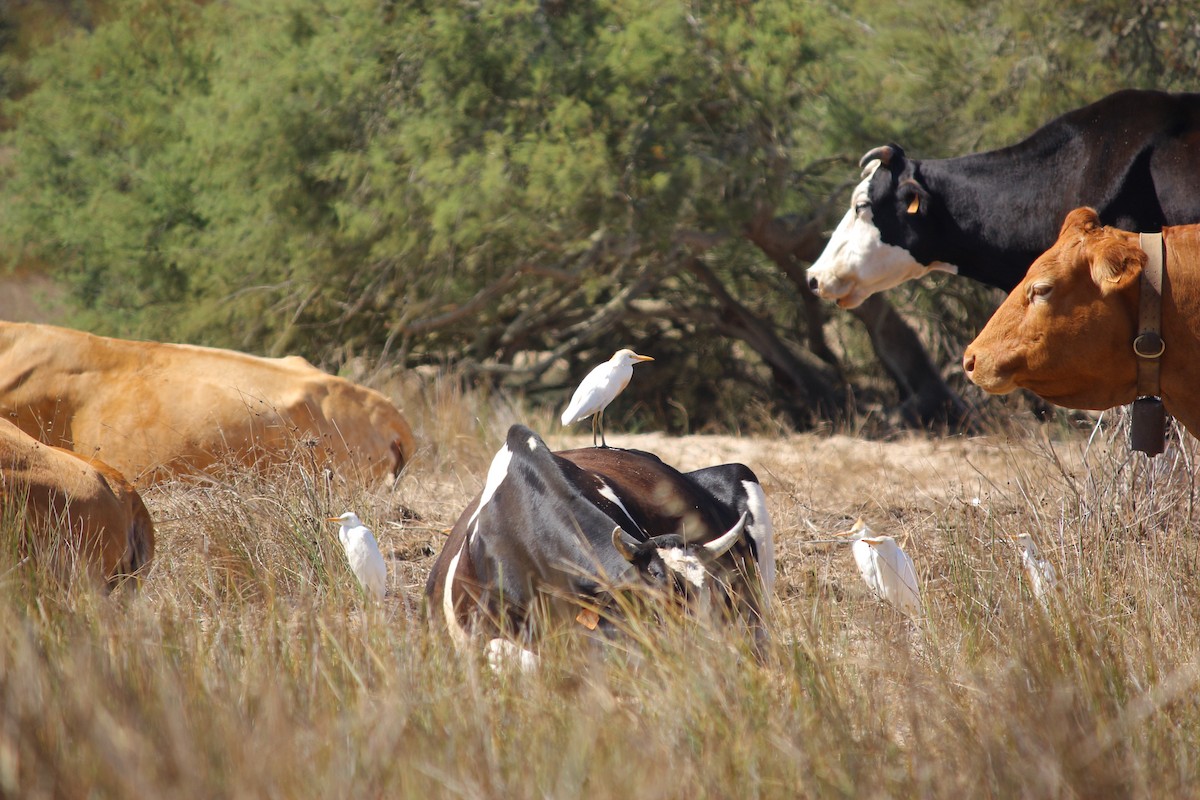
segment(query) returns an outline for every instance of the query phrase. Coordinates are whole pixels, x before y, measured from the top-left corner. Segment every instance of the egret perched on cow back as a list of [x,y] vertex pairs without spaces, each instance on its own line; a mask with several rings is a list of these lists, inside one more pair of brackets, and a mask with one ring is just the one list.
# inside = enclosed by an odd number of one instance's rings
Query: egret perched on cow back
[[851,530],[842,534],[853,538],[852,552],[860,572],[869,589],[879,598],[892,604],[905,613],[916,615],[921,613],[922,607],[920,593],[912,560],[901,548],[892,536],[876,535],[860,518]]
[[607,361],[591,370],[576,390],[561,419],[563,425],[569,425],[592,416],[593,445],[596,445],[597,431],[599,431],[600,446],[607,447],[603,431],[603,416],[605,408],[626,388],[632,376],[634,363],[654,360],[651,356],[640,355],[629,349],[623,349],[618,351]]
[[1021,533],[1012,537],[1020,549],[1020,555],[1023,566],[1029,579],[1032,592],[1037,599],[1045,605],[1048,593],[1054,589],[1057,583],[1056,573],[1053,565],[1046,559],[1041,557],[1036,544],[1031,535],[1027,533]]
[[386,566],[372,531],[364,524],[354,512],[348,511],[337,517],[329,517],[328,521],[340,523],[339,538],[344,549],[351,568],[367,595],[376,600],[382,600],[385,594],[386,582]]

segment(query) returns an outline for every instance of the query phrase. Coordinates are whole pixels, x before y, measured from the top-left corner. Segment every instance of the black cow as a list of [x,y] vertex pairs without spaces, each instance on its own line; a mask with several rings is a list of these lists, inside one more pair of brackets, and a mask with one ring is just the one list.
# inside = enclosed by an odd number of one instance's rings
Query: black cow
[[[515,424],[492,462],[482,492],[460,515],[425,584],[428,610],[436,624],[444,624],[457,645],[466,647],[474,630],[493,638],[508,635],[528,644],[540,626],[574,621],[593,629],[618,615],[615,600],[619,589],[652,587],[696,604],[721,606],[748,621],[760,646],[764,638],[763,613],[774,571],[772,531],[761,488],[752,472],[741,464],[728,464],[684,475],[649,453],[613,448],[590,448],[553,453],[531,429]],[[499,637],[488,644],[491,655],[520,650]]]
[[896,143],[873,149],[862,157],[863,179],[852,194],[851,207],[808,272],[809,284],[815,293],[848,309],[857,306],[872,294],[936,270],[954,272],[1009,292],[1024,276],[1030,264],[1056,241],[1059,226],[1069,211],[1082,205],[1098,209],[1102,223],[1128,230],[1154,232],[1165,226],[1200,222],[1200,94],[1177,94],[1126,89],[1055,119],[1018,144],[999,150],[944,160],[910,160]]

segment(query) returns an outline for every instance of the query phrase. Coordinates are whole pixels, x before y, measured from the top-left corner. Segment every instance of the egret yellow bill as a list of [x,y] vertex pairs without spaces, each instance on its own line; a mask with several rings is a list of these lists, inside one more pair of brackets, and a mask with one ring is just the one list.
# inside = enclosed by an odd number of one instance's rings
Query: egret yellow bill
[[632,376],[635,363],[655,360],[651,356],[640,355],[629,349],[623,349],[618,351],[607,361],[591,370],[576,390],[561,419],[564,426],[573,424],[591,416],[593,432],[593,445],[596,446],[597,434],[599,430],[600,446],[607,447],[603,431],[603,416],[605,408],[626,388]]

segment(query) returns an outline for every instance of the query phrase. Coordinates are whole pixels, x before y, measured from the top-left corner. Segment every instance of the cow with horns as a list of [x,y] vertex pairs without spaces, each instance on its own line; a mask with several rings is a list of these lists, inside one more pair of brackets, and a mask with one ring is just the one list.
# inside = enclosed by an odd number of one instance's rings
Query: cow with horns
[[811,290],[845,308],[856,307],[872,294],[935,271],[949,271],[1009,291],[1020,282],[1032,262],[1055,242],[1058,222],[1077,206],[1094,206],[1102,223],[1133,231],[1156,232],[1164,226],[1200,222],[1200,94],[1172,94],[1156,91],[1124,90],[1051,121],[1022,142],[999,150],[940,160],[909,159],[898,144],[876,147],[861,157],[862,179],[852,194],[850,208],[807,273]]
[[428,609],[435,626],[444,625],[460,650],[468,647],[473,632],[487,636],[489,653],[518,652],[523,664],[535,658],[505,636],[528,646],[541,628],[574,621],[587,628],[608,630],[620,614],[618,597],[624,589],[651,589],[681,600],[693,611],[705,609],[742,618],[754,632],[758,647],[765,641],[764,614],[774,577],[773,535],[763,492],[752,471],[740,464],[725,464],[684,475],[649,453],[634,450],[585,448],[554,453],[531,429],[515,424],[491,463],[482,492],[461,514],[425,585]]

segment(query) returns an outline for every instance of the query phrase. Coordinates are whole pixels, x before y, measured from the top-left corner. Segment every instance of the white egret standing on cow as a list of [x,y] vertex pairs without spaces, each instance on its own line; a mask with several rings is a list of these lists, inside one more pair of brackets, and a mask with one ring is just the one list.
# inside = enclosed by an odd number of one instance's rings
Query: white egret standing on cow
[[875,535],[863,520],[859,519],[851,530],[838,535],[853,537],[852,552],[865,583],[877,597],[892,604],[904,612],[916,615],[921,613],[922,608],[921,599],[913,562],[892,537]]
[[1034,595],[1044,606],[1047,602],[1047,595],[1057,586],[1057,580],[1055,568],[1047,559],[1041,557],[1037,546],[1031,535],[1027,533],[1021,533],[1012,537],[1020,549],[1021,562],[1029,579],[1031,589]]
[[378,601],[383,600],[385,593],[387,572],[385,562],[372,532],[353,511],[348,511],[337,517],[329,517],[328,521],[340,523],[339,538],[344,549],[351,568],[367,595]]
[[603,431],[603,416],[605,408],[626,388],[632,376],[634,364],[654,360],[651,356],[640,355],[629,349],[620,349],[608,360],[590,371],[576,390],[561,418],[563,426],[571,425],[592,415],[593,445],[596,446],[597,431],[599,431],[600,446],[607,447]]

